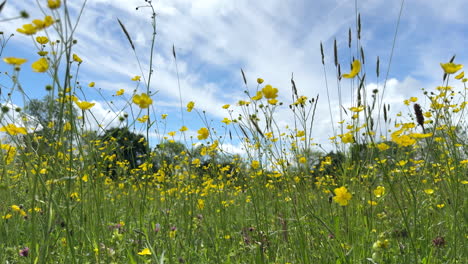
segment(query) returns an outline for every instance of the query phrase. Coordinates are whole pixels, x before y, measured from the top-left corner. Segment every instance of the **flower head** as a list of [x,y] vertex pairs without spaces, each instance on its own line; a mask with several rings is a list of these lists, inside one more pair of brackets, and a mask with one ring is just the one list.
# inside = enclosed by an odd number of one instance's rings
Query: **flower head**
[[209,130],[205,127],[198,129],[198,134],[197,138],[200,140],[203,140],[208,138],[210,133],[209,134]]
[[40,58],[40,59],[33,63],[32,64],[31,66],[34,71],[37,72],[46,72],[48,70],[49,66],[49,64],[46,58]]
[[17,32],[27,35],[32,35],[36,33],[38,29],[32,24],[24,24],[22,27],[17,29]]
[[26,62],[27,62],[27,60],[22,58],[10,57],[5,57],[7,58],[3,58],[3,61],[7,63],[8,64],[16,66],[19,66]]
[[83,62],[81,58],[76,54],[73,54],[73,61],[80,63],[82,63]]
[[149,107],[153,102],[153,101],[146,93],[142,93],[141,95],[136,94],[135,96],[134,94],[133,100],[132,98],[133,103],[137,104],[140,108],[144,109]]
[[342,77],[347,78],[353,78],[360,72],[361,68],[361,64],[359,60],[354,60],[352,64],[352,68],[349,74],[343,74]]
[[266,85],[262,90],[262,92],[266,99],[275,99],[278,95],[277,96],[278,90],[277,88],[274,88],[270,85]]
[[48,7],[51,9],[55,9],[59,8],[61,4],[61,0],[48,0]]
[[36,36],[36,41],[40,44],[46,44],[50,41],[49,40],[46,36],[38,36],[37,38]]
[[342,206],[344,206],[348,205],[349,200],[351,200],[352,196],[344,186],[342,186],[342,187],[334,189],[335,197],[334,195],[333,200],[337,203]]
[[375,190],[373,191],[375,196],[378,198],[383,196],[385,193],[385,187],[381,186],[377,186]]
[[259,84],[261,84],[265,81],[261,78],[257,78],[257,83]]
[[152,254],[150,250],[151,249],[146,248],[141,251],[137,253],[139,254],[137,255],[143,255],[141,256],[150,255]]
[[120,96],[124,94],[125,90],[123,89],[121,89],[117,91],[116,94],[118,96]]
[[187,105],[187,112],[191,112],[193,109],[195,105],[196,104],[192,101],[190,101]]
[[9,134],[9,135],[13,135],[13,136],[18,134],[22,134],[26,135],[27,133],[26,129],[23,127],[18,127],[14,124],[9,124],[0,128],[0,132],[5,132]]
[[140,81],[141,77],[142,76],[135,76],[130,80],[135,81]]
[[19,256],[23,257],[27,257],[29,254],[29,248],[27,247],[24,248],[19,251]]
[[457,64],[450,62],[448,63],[440,63],[440,64],[442,68],[446,74],[451,74],[455,73],[464,67],[463,66],[462,64]]
[[94,106],[95,104],[96,103],[92,103],[85,101],[80,102],[76,100],[75,102],[78,107],[82,110],[84,110],[82,111],[88,110]]

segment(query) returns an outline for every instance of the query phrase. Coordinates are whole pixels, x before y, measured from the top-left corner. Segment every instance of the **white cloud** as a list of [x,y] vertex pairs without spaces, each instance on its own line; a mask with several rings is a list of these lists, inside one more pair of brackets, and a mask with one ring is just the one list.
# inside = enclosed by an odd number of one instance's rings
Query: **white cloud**
[[[257,77],[261,77],[280,90],[280,100],[290,103],[290,78],[293,71],[299,93],[312,97],[321,94],[316,116],[316,140],[325,144],[332,134],[322,65],[320,56],[319,43],[323,41],[334,123],[338,121],[337,91],[333,63],[333,38],[337,39],[339,46],[339,60],[342,65],[343,72],[348,70],[349,61],[356,51],[347,49],[347,31],[350,26],[353,30],[353,41],[356,41],[354,1],[283,1],[275,0],[264,2],[241,0],[236,1],[222,0],[176,0],[155,2],[157,17],[157,33],[153,65],[155,69],[150,90],[159,92],[154,96],[156,113],[168,112],[180,117],[178,80],[172,55],[172,44],[176,47],[183,105],[192,100],[196,102],[196,109],[205,110],[209,118],[222,118],[228,115],[220,107],[227,103],[233,104],[243,97],[244,87],[239,69],[244,68],[250,91],[255,90]],[[146,4],[139,0],[89,0],[75,36],[78,41],[75,51],[84,59],[80,74],[82,82],[94,81],[108,96],[123,87],[129,95],[136,86],[129,79],[135,75],[147,75],[149,67],[149,50],[151,42],[150,8],[135,10],[136,6]],[[397,44],[383,102],[392,104],[392,112],[402,105],[401,101],[412,96],[421,96],[421,87],[432,88],[441,77],[439,62],[449,59],[452,53],[461,52],[468,44],[468,39],[457,26],[466,25],[463,0],[453,0],[450,5],[437,0],[427,1],[406,1],[400,28]],[[368,95],[374,87],[382,91],[382,77],[386,71],[400,2],[367,0],[359,2],[359,10],[362,14],[362,41],[366,55]],[[42,17],[40,13],[23,0],[7,4],[6,14],[11,15],[22,9],[30,10],[32,17]],[[92,112],[106,123],[115,120],[115,114],[109,113],[105,103],[98,103]],[[133,40],[143,69],[142,73],[126,38],[117,22],[117,18],[121,19]],[[351,101],[351,88],[348,81],[342,80],[344,107],[348,107]],[[291,114],[288,109],[283,109],[275,116],[282,125],[291,124]],[[378,86],[374,77],[375,58],[378,54],[381,58],[381,80]],[[28,45],[29,37],[15,36],[11,45]],[[76,14],[81,2],[71,1],[71,5]],[[459,63],[466,63],[467,57],[461,53],[457,59]],[[113,98],[116,108],[126,103]],[[198,126],[190,114],[188,122],[194,127]],[[14,28],[21,23],[8,22],[8,28]],[[139,93],[147,89],[140,85]],[[181,124],[172,124],[172,128],[178,128]]]

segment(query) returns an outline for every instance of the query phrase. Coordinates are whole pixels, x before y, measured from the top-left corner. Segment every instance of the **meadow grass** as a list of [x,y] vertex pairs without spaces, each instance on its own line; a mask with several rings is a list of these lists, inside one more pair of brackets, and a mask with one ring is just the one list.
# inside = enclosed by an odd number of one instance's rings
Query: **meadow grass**
[[[225,105],[224,131],[216,131],[195,101],[181,107],[183,111],[196,112],[204,125],[195,137],[188,137],[184,122],[180,131],[164,132],[166,116],[155,116],[152,98],[157,97],[151,89],[152,68],[147,76],[132,78],[140,89],[126,98],[123,90],[115,94],[127,100],[121,122],[127,129],[89,131],[86,123],[94,117],[88,113],[94,104],[86,101],[85,90],[94,88],[94,83],[79,85],[81,58],[73,52],[75,22],[71,20],[66,4],[53,0],[43,7],[45,18],[21,27],[18,32],[32,36],[39,53],[38,60],[31,65],[36,72],[50,75],[49,95],[44,101],[47,112],[44,123],[20,109],[12,109],[14,104],[30,105],[31,101],[21,86],[22,55],[2,59],[13,67],[9,73],[8,93],[2,93],[1,130],[3,134],[0,155],[0,263],[434,263],[467,263],[467,194],[468,154],[465,116],[467,80],[454,60],[441,64],[441,86],[423,92],[420,99],[413,97],[400,103],[408,105],[408,112],[391,117],[382,91],[366,91],[365,71],[360,68],[365,62],[360,43],[361,24],[357,16],[356,41],[349,40],[350,52],[357,50],[351,72],[342,74],[335,41],[334,59],[338,90],[351,84],[355,97],[351,108],[340,107],[340,120],[334,120],[333,152],[320,154],[312,138],[318,97],[309,98],[300,94],[291,78],[291,102],[279,102],[278,89],[258,78],[255,91],[248,88],[244,71],[245,98],[234,105]],[[235,137],[245,147],[245,155],[229,155],[221,148],[227,139]],[[131,132],[143,125],[147,139],[150,132],[165,134],[153,149],[145,138]],[[282,108],[289,108],[294,118],[289,127],[281,127],[275,117]],[[135,48],[123,20],[119,24],[135,52]],[[156,30],[155,10],[149,0],[152,13],[152,27]],[[25,99],[22,103],[12,102],[14,93]],[[183,145],[175,142],[175,134],[183,135]],[[58,35],[60,41],[48,39],[51,31]],[[154,35],[149,57],[153,55]],[[2,50],[8,42],[3,37]]]

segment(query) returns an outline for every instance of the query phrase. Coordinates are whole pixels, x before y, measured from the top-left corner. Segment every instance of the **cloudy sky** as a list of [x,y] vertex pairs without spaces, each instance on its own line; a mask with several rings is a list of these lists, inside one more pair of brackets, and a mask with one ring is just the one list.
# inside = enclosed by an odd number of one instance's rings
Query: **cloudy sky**
[[[328,83],[334,121],[338,121],[338,99],[335,68],[333,62],[333,41],[337,39],[339,59],[343,72],[349,71],[350,58],[356,55],[356,5],[362,21],[361,43],[366,57],[364,68],[369,89],[377,87],[381,90],[385,80],[385,73],[389,71],[384,98],[384,102],[392,104],[393,114],[405,108],[402,101],[412,96],[419,96],[423,105],[421,88],[429,89],[442,84],[442,73],[439,63],[446,62],[456,53],[456,63],[467,64],[468,31],[464,0],[443,1],[437,0],[405,0],[391,64],[389,60],[402,1],[360,0],[268,0],[264,1],[242,0],[161,0],[153,2],[157,15],[157,32],[153,64],[154,74],[150,89],[155,93],[155,115],[168,114],[166,132],[179,129],[182,125],[177,74],[172,52],[173,44],[176,52],[183,106],[190,101],[195,101],[197,110],[206,112],[208,121],[212,126],[221,128],[220,120],[228,116],[222,105],[227,104],[235,105],[239,99],[245,99],[241,68],[245,73],[251,93],[257,88],[256,80],[259,76],[279,90],[280,100],[290,105],[291,91],[290,79],[293,72],[299,94],[313,97],[319,94],[318,110],[313,135],[317,143],[326,144],[332,134],[326,88]],[[93,112],[98,119],[104,118],[110,109],[112,113],[126,105],[123,99],[111,96],[119,89],[125,89],[128,95],[138,86],[130,80],[134,75],[148,75],[152,30],[150,8],[135,8],[147,4],[142,0],[88,0],[75,35],[78,42],[74,50],[84,61],[80,68],[79,80],[86,92],[87,100],[96,102]],[[3,51],[2,57],[14,56],[30,59],[21,71],[20,80],[25,91],[31,98],[40,98],[46,94],[44,89],[49,77],[31,71],[30,62],[37,60],[36,50],[30,37],[16,33],[16,29],[32,19],[0,22],[0,30],[6,35],[15,33]],[[35,0],[9,1],[0,15],[0,19],[17,16],[24,9],[34,18],[43,18]],[[188,135],[194,135],[204,124],[196,112],[183,114],[185,124],[190,130]],[[117,23],[117,17],[123,22],[135,44],[137,55],[143,69],[143,74],[139,69],[136,59],[125,36]],[[344,107],[350,107],[352,82],[344,79],[341,83]],[[290,124],[291,116],[286,106],[278,111],[277,119],[283,127]],[[76,19],[83,0],[69,1],[72,17]],[[11,84],[2,73],[0,80],[1,90],[8,90]],[[324,45],[326,79],[321,61],[320,42]],[[380,56],[380,79],[375,78],[376,56]],[[354,47],[348,48],[348,31],[351,27]],[[11,67],[2,62],[0,71],[11,71]],[[97,83],[94,89],[86,87],[89,82]],[[23,105],[18,95],[13,103]],[[142,92],[145,88],[141,85],[137,88]],[[112,99],[114,106],[107,104]],[[108,114],[106,122],[112,120]],[[7,98],[2,94],[2,102]]]

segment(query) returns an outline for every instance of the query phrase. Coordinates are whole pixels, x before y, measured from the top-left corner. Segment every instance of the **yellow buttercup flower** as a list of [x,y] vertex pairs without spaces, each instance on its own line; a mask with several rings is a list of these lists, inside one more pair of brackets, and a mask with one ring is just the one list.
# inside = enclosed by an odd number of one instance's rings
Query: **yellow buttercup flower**
[[373,191],[375,196],[378,198],[383,196],[385,193],[385,187],[381,186],[377,186],[375,190]]
[[141,123],[145,123],[149,118],[149,116],[147,115],[145,115],[139,118],[137,118],[137,121]]
[[144,109],[149,107],[153,102],[153,101],[146,93],[142,93],[141,95],[136,94],[135,96],[134,94],[133,100],[132,98],[133,103],[137,104],[140,108]]
[[227,109],[231,106],[228,104],[226,104],[222,106],[223,109]]
[[95,86],[95,82],[91,82],[87,85],[92,88]]
[[18,134],[22,134],[26,135],[27,133],[26,129],[23,127],[19,127],[14,124],[9,124],[0,128],[0,132],[5,132],[9,134],[9,135],[13,135],[13,136]]
[[343,74],[342,77],[347,78],[353,78],[360,72],[361,68],[361,64],[359,60],[354,60],[352,64],[352,68],[349,74]]
[[27,62],[27,60],[22,58],[10,57],[5,57],[7,58],[3,58],[3,61],[7,63],[8,64],[12,65],[19,66],[26,62]]
[[22,27],[17,29],[17,32],[27,35],[32,35],[36,33],[38,29],[32,24],[24,24]]
[[80,102],[76,100],[75,102],[78,107],[82,110],[85,111],[83,110],[88,110],[94,106],[95,104],[96,103],[92,103],[84,101]]
[[189,129],[185,126],[182,126],[179,130],[179,131],[184,132],[188,130]]
[[56,9],[60,7],[61,5],[61,0],[48,0],[48,7],[51,9]]
[[274,88],[270,85],[266,85],[262,90],[262,92],[266,99],[275,99],[278,95],[277,96],[278,90],[277,88]]
[[46,72],[48,70],[49,66],[49,64],[46,58],[41,58],[35,62],[31,65],[32,69],[36,72]]
[[49,40],[46,36],[38,36],[37,38],[36,36],[36,41],[40,44],[46,44],[50,41]]
[[349,200],[351,200],[352,196],[344,186],[342,186],[342,187],[334,189],[335,197],[334,195],[333,200],[337,203],[342,206],[344,206],[348,205]]
[[151,255],[152,254],[150,250],[151,249],[146,248],[136,254],[140,255],[144,255],[143,256],[147,255]]
[[252,100],[257,101],[261,99],[262,99],[263,95],[261,91],[257,91],[256,95],[252,97]]
[[463,65],[461,64],[457,64],[450,62],[448,63],[440,63],[441,66],[446,74],[453,74],[457,72],[458,71],[463,68]]
[[207,128],[203,127],[198,130],[198,134],[197,138],[200,140],[203,140],[208,138],[210,133],[209,134],[209,130]]
[[36,19],[33,20],[33,25],[36,29],[37,30],[45,29],[46,28],[53,24],[54,22],[53,18],[50,16],[46,16],[44,20]]
[[73,54],[73,59],[75,62],[82,63],[83,62],[81,58],[76,54]]
[[231,119],[227,118],[225,118],[220,122],[226,123],[224,124],[228,125],[232,122]]
[[364,110],[364,106],[360,105],[362,106],[355,107],[351,107],[350,110],[353,112],[357,112],[355,113],[360,112]]
[[140,81],[141,77],[142,76],[135,76],[130,80],[135,81]]
[[195,105],[196,104],[192,101],[190,101],[187,105],[187,112],[191,112],[193,109]]
[[125,90],[123,89],[121,89],[117,91],[116,94],[118,96],[120,96],[124,94]]
[[257,78],[257,83],[259,84],[261,84],[265,81],[261,78]]
[[455,79],[459,80],[464,78],[464,71],[462,72],[456,76],[455,75]]

